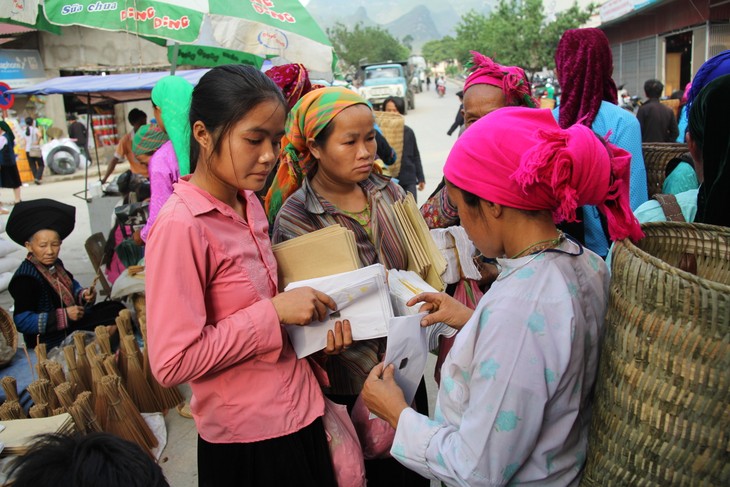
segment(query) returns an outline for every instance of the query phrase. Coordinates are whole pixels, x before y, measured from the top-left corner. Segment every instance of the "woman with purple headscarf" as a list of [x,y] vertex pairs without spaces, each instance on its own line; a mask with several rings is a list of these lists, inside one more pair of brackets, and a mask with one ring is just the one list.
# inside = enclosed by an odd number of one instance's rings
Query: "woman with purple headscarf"
[[[561,128],[581,124],[591,128],[597,134],[631,153],[630,203],[633,210],[648,199],[647,183],[641,143],[641,131],[639,123],[634,116],[617,106],[617,88],[612,78],[613,66],[612,53],[607,37],[601,30],[594,28],[566,30],[561,37],[555,56],[557,77],[562,91],[560,105],[552,111]],[[601,219],[595,207],[587,206],[583,208],[582,223],[565,229],[574,236],[585,242],[586,246],[604,258],[608,252],[609,242]]]

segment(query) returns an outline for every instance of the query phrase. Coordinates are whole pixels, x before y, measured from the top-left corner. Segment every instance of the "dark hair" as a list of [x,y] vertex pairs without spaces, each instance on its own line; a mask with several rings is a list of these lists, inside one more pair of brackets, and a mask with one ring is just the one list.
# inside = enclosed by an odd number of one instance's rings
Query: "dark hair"
[[33,119],[30,117],[25,118],[26,130],[25,134],[26,136],[30,136],[30,129],[33,123]]
[[142,123],[146,121],[147,117],[146,113],[139,109],[133,108],[128,115],[128,120],[130,124],[134,125],[138,123]]
[[142,180],[136,190],[136,197],[138,202],[141,202],[151,198],[151,186],[149,180]]
[[69,487],[92,487],[100,485],[107,487],[169,487],[161,468],[154,460],[137,445],[116,436],[106,433],[91,433],[83,436],[74,436],[55,434],[40,436],[27,453],[16,460],[11,469],[10,478],[14,487],[44,487],[48,486]]
[[382,109],[385,110],[387,104],[390,102],[394,103],[397,110],[401,115],[405,115],[405,105],[403,99],[399,97],[390,96],[383,101],[382,105]]
[[463,99],[464,92],[462,91],[464,90],[461,90],[457,92],[456,95],[458,97],[461,99]]
[[[222,137],[227,134],[233,125],[246,116],[248,112],[264,101],[277,100],[288,113],[288,106],[280,90],[271,79],[254,67],[243,65],[226,65],[213,68],[201,78],[193,91],[189,119],[191,132],[196,121],[202,121],[207,131],[213,135],[214,153],[219,150]],[[190,155],[191,171],[193,171],[200,155],[200,145],[191,133],[190,141]]]
[[653,79],[649,79],[644,84],[644,90],[647,97],[652,98],[660,98],[663,92],[664,86],[659,80]]

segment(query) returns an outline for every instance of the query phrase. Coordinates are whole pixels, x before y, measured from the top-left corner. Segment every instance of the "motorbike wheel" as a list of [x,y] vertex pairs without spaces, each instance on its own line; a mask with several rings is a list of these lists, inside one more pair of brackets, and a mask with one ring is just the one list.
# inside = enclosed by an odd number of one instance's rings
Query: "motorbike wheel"
[[78,166],[80,160],[79,155],[76,151],[68,147],[62,146],[58,146],[51,150],[45,162],[54,174],[67,175],[73,174]]

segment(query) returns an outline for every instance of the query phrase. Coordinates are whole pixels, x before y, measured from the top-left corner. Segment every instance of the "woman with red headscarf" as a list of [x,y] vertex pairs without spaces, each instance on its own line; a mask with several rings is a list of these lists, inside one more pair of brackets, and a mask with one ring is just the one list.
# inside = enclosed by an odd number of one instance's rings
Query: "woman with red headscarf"
[[[556,72],[562,93],[558,107],[552,111],[561,128],[567,128],[575,124],[581,124],[590,128],[601,137],[606,137],[614,144],[631,153],[630,198],[632,210],[648,200],[647,182],[642,150],[641,128],[635,116],[617,106],[617,89],[612,77],[613,68],[612,53],[607,37],[599,28],[567,29],[561,37],[555,54]],[[566,230],[603,258],[607,255],[609,244],[604,223],[596,207],[588,206],[580,210],[577,225],[565,226]]]
[[473,243],[485,256],[498,259],[501,272],[474,312],[444,293],[423,293],[410,300],[409,306],[424,301],[422,327],[442,322],[461,330],[442,368],[442,379],[432,420],[408,407],[394,378],[394,366],[376,365],[366,381],[362,396],[370,410],[397,428],[391,452],[395,459],[422,475],[453,485],[488,486],[522,483],[534,485],[577,485],[585,459],[592,390],[597,372],[598,353],[608,299],[609,272],[601,258],[556,228],[555,221],[574,220],[579,206],[593,203],[606,217],[612,239],[641,238],[642,232],[630,209],[628,199],[629,153],[599,139],[589,128],[579,124],[562,130],[549,111],[508,106],[485,116],[462,135],[450,153],[444,169],[449,199],[455,203],[462,224]]

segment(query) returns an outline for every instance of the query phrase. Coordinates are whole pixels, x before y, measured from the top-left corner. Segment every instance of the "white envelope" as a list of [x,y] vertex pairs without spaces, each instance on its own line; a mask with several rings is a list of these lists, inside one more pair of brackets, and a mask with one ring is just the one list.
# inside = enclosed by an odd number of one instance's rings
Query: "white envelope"
[[388,340],[384,362],[386,366],[393,364],[395,368],[395,381],[402,389],[407,403],[411,405],[425,370],[428,354],[428,337],[427,328],[420,327],[420,322],[425,313],[391,318],[388,333]]
[[306,326],[287,325],[285,327],[297,355],[300,359],[323,349],[326,345],[327,331],[333,330],[336,321],[346,319],[350,321],[353,336],[353,340],[363,340],[387,336],[388,324],[393,315],[386,279],[385,269],[380,263],[360,269],[344,273],[301,281],[289,284],[285,290],[308,286],[330,295],[337,304],[337,312],[329,312],[325,321],[313,322]]

